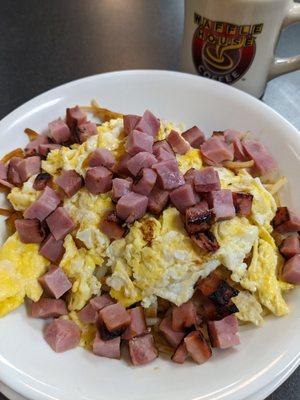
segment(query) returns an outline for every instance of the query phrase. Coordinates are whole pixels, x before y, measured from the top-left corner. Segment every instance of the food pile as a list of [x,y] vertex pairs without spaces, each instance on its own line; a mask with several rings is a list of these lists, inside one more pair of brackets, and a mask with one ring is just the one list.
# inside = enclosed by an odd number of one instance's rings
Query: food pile
[[[122,346],[128,346],[132,365],[140,365],[153,361],[161,351],[170,354],[173,362],[182,363],[189,357],[197,363],[203,363],[212,356],[212,347],[225,349],[239,344],[238,325],[248,322],[260,326],[268,312],[280,317],[289,312],[283,293],[300,283],[299,217],[279,203],[278,192],[284,182],[284,178],[277,179],[277,164],[262,143],[234,130],[216,131],[207,139],[197,126],[184,131],[182,126],[160,120],[147,109],[142,116],[124,115],[106,110],[93,103],[91,107],[76,107],[66,109],[66,117],[50,122],[47,134],[39,134],[29,129],[25,130],[30,140],[24,149],[17,149],[3,157],[0,163],[0,184],[12,207],[0,210],[6,221],[10,236],[0,249],[0,317],[13,310],[26,300],[29,315],[34,318],[50,319],[45,326],[44,338],[54,351],[62,352],[81,345],[98,356],[120,359]],[[87,111],[102,119],[100,125],[88,120]]]

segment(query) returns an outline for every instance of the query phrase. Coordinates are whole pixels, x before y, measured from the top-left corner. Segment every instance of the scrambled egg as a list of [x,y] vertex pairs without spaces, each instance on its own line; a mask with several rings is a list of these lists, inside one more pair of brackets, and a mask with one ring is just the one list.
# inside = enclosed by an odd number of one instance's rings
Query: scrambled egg
[[40,255],[38,253],[39,246],[36,244],[25,244],[20,241],[17,233],[9,237],[0,249],[0,317],[3,316],[16,308],[24,302],[25,295],[34,301],[38,301],[42,294],[42,289],[37,280],[46,270],[50,262]]
[[197,149],[191,148],[186,154],[182,155],[177,154],[176,156],[179,168],[180,171],[184,174],[191,168],[200,169],[202,166],[202,161],[200,153],[201,152]]
[[253,295],[247,291],[240,291],[238,296],[232,298],[232,300],[235,304],[239,310],[239,312],[235,314],[239,320],[247,322],[251,322],[257,326],[261,326],[263,322],[262,313],[263,315],[263,309],[261,305],[254,295]]
[[92,347],[93,341],[95,337],[97,329],[95,325],[96,324],[85,324],[79,319],[78,314],[74,311],[72,311],[65,317],[62,318],[67,319],[74,321],[79,327],[81,331],[80,343],[78,344],[82,347],[88,350],[92,350]]
[[163,121],[161,121],[160,128],[156,138],[156,140],[164,140],[168,136],[172,129],[180,133],[182,133],[184,126],[181,124],[175,124],[171,122]]
[[27,181],[23,184],[21,188],[17,187],[14,187],[8,195],[7,198],[11,203],[13,207],[16,211],[23,211],[27,208],[35,201],[36,201],[39,196],[41,192],[37,191],[33,188],[33,184],[36,177],[36,175],[34,175]]

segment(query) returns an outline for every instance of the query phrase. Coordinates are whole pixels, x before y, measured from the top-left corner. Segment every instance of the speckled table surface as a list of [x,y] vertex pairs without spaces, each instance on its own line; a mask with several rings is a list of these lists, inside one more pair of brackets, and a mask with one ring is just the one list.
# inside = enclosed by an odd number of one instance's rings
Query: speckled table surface
[[[0,118],[31,98],[47,90],[63,83],[89,75],[115,70],[144,68],[177,70],[183,23],[183,0],[53,0],[49,1],[33,0],[0,0]],[[263,101],[276,110],[300,130],[300,70],[273,80],[268,85]],[[300,53],[300,25],[295,25],[288,28],[281,36],[276,53],[282,57]],[[267,400],[300,400],[300,367],[285,383],[270,396]],[[0,394],[0,400],[5,400],[4,396]]]

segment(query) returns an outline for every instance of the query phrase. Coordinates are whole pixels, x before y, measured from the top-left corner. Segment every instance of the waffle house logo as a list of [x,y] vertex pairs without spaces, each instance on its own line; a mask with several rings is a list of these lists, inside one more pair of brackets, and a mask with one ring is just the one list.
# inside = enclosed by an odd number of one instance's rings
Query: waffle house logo
[[209,20],[196,13],[194,13],[194,21],[197,25],[193,39],[192,48],[193,60],[197,70],[200,75],[226,83],[233,83],[242,77],[249,68],[253,61],[256,49],[256,36],[262,32],[263,24],[247,25],[236,25],[223,22]]

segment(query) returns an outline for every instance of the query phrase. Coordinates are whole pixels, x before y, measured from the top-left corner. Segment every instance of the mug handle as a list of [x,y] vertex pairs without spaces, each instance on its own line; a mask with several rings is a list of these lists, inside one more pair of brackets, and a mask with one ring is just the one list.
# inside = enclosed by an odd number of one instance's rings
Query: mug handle
[[[300,69],[300,55],[286,58],[275,58],[270,67],[268,78],[270,80],[276,77],[286,73],[294,71]],[[290,9],[289,9],[287,14],[282,23],[282,29],[292,24],[300,21],[300,4],[294,3]]]

